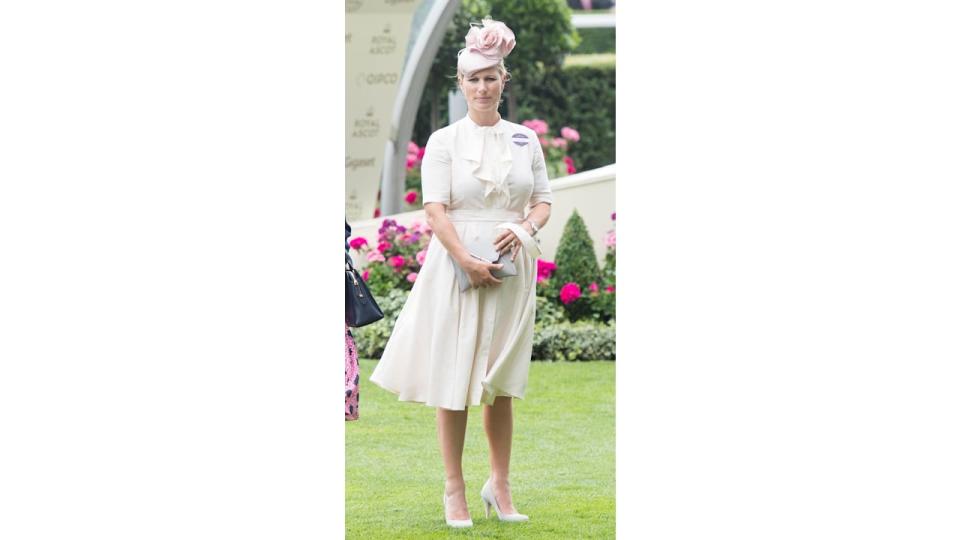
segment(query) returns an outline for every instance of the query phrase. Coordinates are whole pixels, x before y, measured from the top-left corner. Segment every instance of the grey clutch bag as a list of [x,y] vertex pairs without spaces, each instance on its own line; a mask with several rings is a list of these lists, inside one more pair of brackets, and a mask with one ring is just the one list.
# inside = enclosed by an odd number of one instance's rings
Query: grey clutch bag
[[[502,269],[490,271],[492,275],[499,279],[507,277],[516,276],[518,272],[514,263],[510,258],[510,252],[508,251],[502,255],[499,254],[492,242],[483,240],[476,240],[474,241],[465,243],[465,247],[471,255],[481,260],[503,265]],[[461,292],[465,291],[471,287],[469,277],[460,265],[453,261],[454,267]]]

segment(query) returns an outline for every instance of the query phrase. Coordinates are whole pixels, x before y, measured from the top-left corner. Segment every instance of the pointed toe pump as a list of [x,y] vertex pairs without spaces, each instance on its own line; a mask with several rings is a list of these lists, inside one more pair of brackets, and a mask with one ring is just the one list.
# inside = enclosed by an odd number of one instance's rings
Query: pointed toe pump
[[500,521],[511,522],[524,522],[529,520],[529,516],[517,513],[505,514],[501,512],[495,496],[490,485],[489,478],[485,483],[481,491],[481,497],[484,503],[485,509],[485,516],[489,518],[490,508],[492,507]]
[[446,517],[447,496],[444,492],[443,498],[443,502],[444,514],[446,520],[446,524],[453,528],[463,528],[472,527],[473,525],[472,519],[460,520],[455,520],[447,518]]

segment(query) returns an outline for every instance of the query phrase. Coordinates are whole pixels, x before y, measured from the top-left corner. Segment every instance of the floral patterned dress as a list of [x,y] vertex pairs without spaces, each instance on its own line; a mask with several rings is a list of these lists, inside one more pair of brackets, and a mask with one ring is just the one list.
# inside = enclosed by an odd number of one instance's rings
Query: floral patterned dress
[[[345,421],[357,420],[359,416],[359,368],[357,356],[356,346],[348,325],[345,324]],[[352,264],[349,254],[349,246],[346,242],[349,238],[351,231],[349,224],[345,222],[345,261]]]
[[359,368],[355,343],[348,326],[345,325],[345,421],[357,420],[359,416]]

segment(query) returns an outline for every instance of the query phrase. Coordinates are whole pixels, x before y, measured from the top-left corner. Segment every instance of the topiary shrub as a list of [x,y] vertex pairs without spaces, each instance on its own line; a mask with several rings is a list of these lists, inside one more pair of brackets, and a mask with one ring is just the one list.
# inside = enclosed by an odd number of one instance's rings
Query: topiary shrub
[[[566,224],[557,248],[555,261],[556,267],[547,289],[547,294],[560,298],[568,320],[574,321],[591,316],[589,301],[583,295],[590,285],[601,281],[601,273],[594,251],[593,243],[585,224],[575,209]],[[573,283],[578,286],[574,288],[567,283]]]
[[397,318],[408,296],[408,291],[401,289],[392,289],[384,295],[376,297],[377,302],[384,314],[384,318],[377,322],[363,327],[350,329],[356,342],[357,353],[360,358],[368,358],[379,359],[392,332]]
[[551,325],[537,326],[534,334],[532,360],[555,361],[582,361],[601,360],[614,361],[616,357],[616,330],[615,321],[606,324],[586,321],[576,323],[564,322]]

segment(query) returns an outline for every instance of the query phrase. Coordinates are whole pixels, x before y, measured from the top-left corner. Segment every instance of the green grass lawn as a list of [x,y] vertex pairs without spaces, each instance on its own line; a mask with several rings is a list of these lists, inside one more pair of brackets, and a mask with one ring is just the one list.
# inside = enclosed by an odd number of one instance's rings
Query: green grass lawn
[[549,363],[532,362],[526,399],[514,401],[514,438],[511,467],[511,483],[516,510],[531,516],[528,523],[500,523],[493,515],[486,520],[479,492],[488,474],[487,447],[482,425],[482,411],[477,407],[470,410],[463,464],[473,528],[453,530],[445,525],[442,504],[444,474],[435,431],[435,409],[420,404],[403,402],[367,380],[377,362],[361,359],[360,420],[346,424],[346,537],[357,539],[425,539],[458,536],[486,538],[615,538],[615,406],[614,362]]

